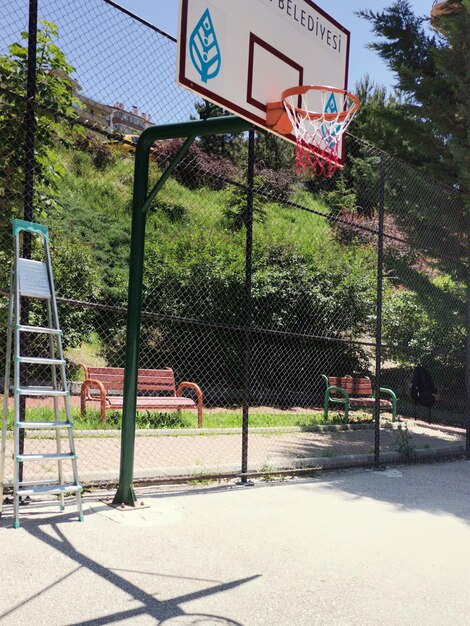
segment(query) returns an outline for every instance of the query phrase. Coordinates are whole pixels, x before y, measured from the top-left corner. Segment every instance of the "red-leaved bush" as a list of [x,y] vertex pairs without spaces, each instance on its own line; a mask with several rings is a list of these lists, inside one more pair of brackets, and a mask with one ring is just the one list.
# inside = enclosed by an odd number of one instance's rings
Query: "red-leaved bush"
[[[226,184],[228,179],[235,179],[239,177],[240,173],[237,167],[227,159],[220,157],[214,158],[207,154],[196,142],[193,143],[185,157],[177,166],[174,173],[175,178],[182,184],[190,189],[194,189],[206,186],[214,190],[222,189]],[[171,139],[166,141],[159,143],[152,153],[152,158],[157,161],[162,168],[167,167],[174,156],[183,144],[183,140],[179,139]]]

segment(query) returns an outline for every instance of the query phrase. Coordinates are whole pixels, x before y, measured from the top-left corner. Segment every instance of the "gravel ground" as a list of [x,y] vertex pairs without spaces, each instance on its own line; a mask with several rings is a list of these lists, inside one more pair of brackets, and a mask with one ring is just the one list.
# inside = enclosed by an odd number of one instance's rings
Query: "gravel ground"
[[[241,464],[242,437],[240,431],[230,429],[230,434],[214,434],[209,430],[201,431],[158,431],[154,434],[146,431],[136,437],[135,458],[135,477],[161,477],[200,474],[207,474],[239,471]],[[310,432],[291,429],[251,429],[249,437],[248,470],[252,472],[297,467],[314,467],[320,465],[333,465],[345,458],[355,457],[361,463],[360,457],[373,454],[374,448],[374,430],[371,424],[358,430]],[[120,433],[116,431],[77,431],[76,443],[81,481],[103,481],[117,479],[120,457]],[[445,454],[450,450],[462,450],[465,442],[465,432],[459,429],[446,427],[431,427],[424,423],[408,420],[409,452]],[[36,480],[54,476],[56,471],[54,464],[41,461],[25,463],[25,479]],[[385,428],[380,431],[381,453],[397,452],[399,445],[399,437],[397,429]],[[46,453],[55,451],[55,439],[35,438],[27,439],[25,451],[32,453]],[[8,441],[6,473],[10,479],[12,473],[12,442]]]

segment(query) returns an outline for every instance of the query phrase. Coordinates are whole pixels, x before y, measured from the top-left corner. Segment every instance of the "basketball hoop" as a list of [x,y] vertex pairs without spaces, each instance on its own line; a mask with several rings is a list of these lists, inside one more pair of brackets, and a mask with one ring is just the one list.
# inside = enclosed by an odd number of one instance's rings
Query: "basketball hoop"
[[267,125],[280,134],[294,134],[296,141],[296,166],[298,170],[304,170],[309,166],[316,176],[331,177],[337,170],[342,168],[341,159],[341,144],[343,135],[360,106],[359,98],[345,90],[333,87],[317,85],[290,87],[282,93],[281,102],[267,103]]

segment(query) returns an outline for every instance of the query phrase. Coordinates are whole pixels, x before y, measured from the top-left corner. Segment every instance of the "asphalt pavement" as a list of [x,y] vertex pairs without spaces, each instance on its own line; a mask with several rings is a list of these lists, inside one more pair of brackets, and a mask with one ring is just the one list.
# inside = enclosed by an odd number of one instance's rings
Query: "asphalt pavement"
[[381,471],[355,470],[323,472],[310,479],[287,479],[282,482],[256,482],[253,486],[207,485],[190,488],[161,488],[140,495],[145,507],[119,512],[94,496],[85,498],[85,522],[77,522],[74,504],[67,505],[65,513],[56,512],[58,507],[30,505],[22,508],[22,528],[12,529],[10,507],[5,508],[0,524],[2,579],[0,625],[122,624],[180,626],[226,626],[393,625],[467,625],[470,621],[470,464],[467,460],[444,463],[396,466]]

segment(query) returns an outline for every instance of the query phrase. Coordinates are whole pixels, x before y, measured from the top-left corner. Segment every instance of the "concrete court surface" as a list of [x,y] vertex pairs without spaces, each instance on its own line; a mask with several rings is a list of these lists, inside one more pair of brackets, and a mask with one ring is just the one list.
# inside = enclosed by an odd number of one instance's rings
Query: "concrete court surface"
[[142,497],[149,508],[123,512],[110,508],[96,497],[85,501],[85,523],[77,523],[74,506],[68,505],[65,513],[52,513],[50,508],[22,507],[22,529],[12,530],[9,506],[0,522],[2,581],[0,596],[0,626],[19,625],[124,624],[177,626],[194,625],[263,626],[356,625],[466,625],[470,623],[470,461],[459,461],[427,465],[395,466],[380,472],[359,469],[321,474],[315,479],[291,479],[278,483],[257,483],[252,487],[232,486],[157,490]]

